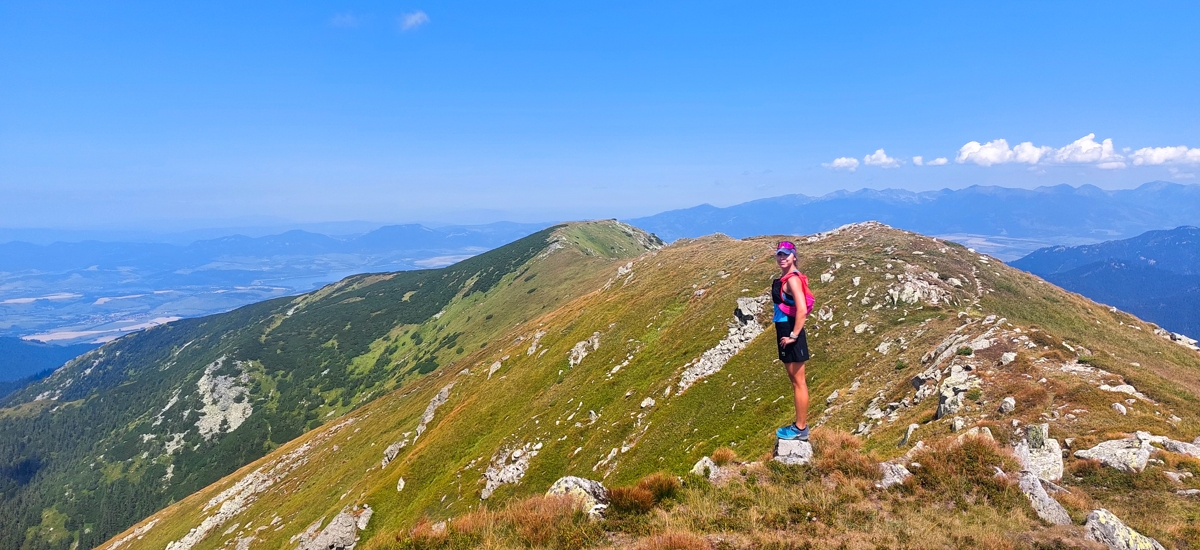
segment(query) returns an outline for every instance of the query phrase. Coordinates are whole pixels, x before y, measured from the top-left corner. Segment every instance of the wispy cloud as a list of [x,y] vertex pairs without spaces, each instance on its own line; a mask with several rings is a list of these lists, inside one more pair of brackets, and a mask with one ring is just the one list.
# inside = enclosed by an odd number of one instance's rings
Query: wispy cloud
[[888,156],[883,149],[879,148],[874,153],[864,156],[863,163],[869,166],[875,166],[883,168],[895,168],[901,166],[902,162],[898,159]]
[[844,170],[852,172],[858,168],[859,162],[856,158],[850,157],[839,157],[828,163],[823,163],[822,166],[835,170]]
[[430,22],[430,19],[425,12],[419,10],[414,12],[408,13],[403,15],[400,20],[401,30],[404,31],[409,31],[422,26]]
[[346,13],[344,14],[338,14],[333,17],[330,22],[334,27],[345,28],[351,28],[359,26],[361,19],[353,14]]
[[927,166],[940,166],[948,164],[948,159],[945,157],[938,157],[926,163]]

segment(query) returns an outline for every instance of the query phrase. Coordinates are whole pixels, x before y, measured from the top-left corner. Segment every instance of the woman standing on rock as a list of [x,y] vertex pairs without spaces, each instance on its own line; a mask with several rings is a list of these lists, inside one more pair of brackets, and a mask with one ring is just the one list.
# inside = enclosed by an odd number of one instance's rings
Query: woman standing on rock
[[807,422],[809,396],[805,376],[805,363],[810,356],[804,329],[804,322],[815,301],[808,288],[807,279],[796,267],[797,258],[794,243],[782,240],[777,247],[776,258],[782,276],[772,282],[772,298],[774,305],[774,323],[777,335],[779,359],[784,363],[794,391],[795,423],[777,429],[777,436],[781,439],[808,441],[809,433]]

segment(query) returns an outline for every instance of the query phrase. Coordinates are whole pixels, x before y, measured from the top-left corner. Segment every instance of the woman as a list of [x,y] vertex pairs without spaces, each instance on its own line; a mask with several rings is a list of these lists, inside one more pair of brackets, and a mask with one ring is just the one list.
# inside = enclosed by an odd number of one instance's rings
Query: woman
[[782,276],[772,282],[772,297],[774,304],[774,323],[777,335],[779,359],[784,363],[794,391],[794,403],[796,412],[795,423],[779,428],[776,433],[780,439],[807,441],[809,433],[807,422],[809,396],[805,378],[805,363],[810,357],[804,330],[805,319],[814,303],[813,295],[808,290],[806,277],[796,269],[797,256],[794,244],[788,241],[781,241],[777,247],[776,258]]

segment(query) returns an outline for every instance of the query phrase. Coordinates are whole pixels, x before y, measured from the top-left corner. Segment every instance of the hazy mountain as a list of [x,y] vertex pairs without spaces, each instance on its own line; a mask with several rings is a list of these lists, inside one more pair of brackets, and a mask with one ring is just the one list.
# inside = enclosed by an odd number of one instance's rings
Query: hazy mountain
[[1100,302],[1114,306],[1173,331],[1195,337],[1200,336],[1200,228],[1185,226],[1170,230],[1151,231],[1130,239],[1110,241],[1086,246],[1043,248],[1011,263],[1015,267],[1034,273],[1057,285]]
[[49,341],[102,341],[174,318],[199,316],[228,310],[250,303],[307,291],[356,273],[440,267],[525,236],[546,226],[542,224],[499,223],[480,226],[452,226],[431,228],[415,225],[382,227],[355,237],[345,238],[297,230],[257,237],[235,235],[192,242],[187,245],[128,242],[63,242],[41,245],[19,242],[0,243],[0,334],[35,337]]
[[98,346],[88,344],[65,346],[50,345],[39,342],[32,342],[10,337],[0,337],[0,381],[11,381],[27,377],[45,370],[61,366],[69,360]]
[[1006,260],[1017,258],[1039,247],[1057,243],[1083,243],[1136,235],[1144,231],[1200,222],[1200,185],[1182,185],[1165,182],[1152,182],[1130,190],[1107,191],[1088,185],[1077,187],[1062,185],[1032,189],[974,186],[959,190],[916,192],[901,190],[879,190],[839,191],[819,197],[792,195],[763,199],[723,208],[703,205],[627,221],[669,241],[719,232],[735,237],[771,234],[810,234],[861,220],[873,220],[920,233],[951,238]]

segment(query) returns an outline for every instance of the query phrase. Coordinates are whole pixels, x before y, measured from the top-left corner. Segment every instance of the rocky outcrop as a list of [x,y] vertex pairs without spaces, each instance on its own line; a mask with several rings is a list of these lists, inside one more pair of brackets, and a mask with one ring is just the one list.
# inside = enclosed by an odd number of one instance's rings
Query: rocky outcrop
[[737,298],[737,307],[734,312],[735,320],[729,324],[728,335],[714,347],[704,352],[699,358],[685,366],[676,391],[676,395],[681,395],[692,385],[704,378],[720,371],[730,358],[738,353],[764,331],[763,325],[757,320],[769,298],[764,296],[753,298]]
[[965,395],[970,390],[978,387],[980,382],[979,378],[971,374],[968,369],[961,365],[952,364],[950,376],[943,380],[939,388],[939,403],[936,415],[937,419],[952,415],[960,411],[964,405]]
[[568,476],[558,479],[549,489],[546,495],[563,495],[568,496],[578,502],[582,510],[586,511],[590,517],[597,519],[602,516],[604,511],[608,506],[608,491],[601,482],[573,476]]
[[332,519],[326,527],[314,535],[310,530],[299,537],[299,543],[296,550],[353,550],[358,542],[358,532],[366,528],[373,513],[372,509],[367,505],[352,508],[348,506]]
[[1039,517],[1049,523],[1057,525],[1068,525],[1072,522],[1066,509],[1048,494],[1042,484],[1037,474],[1029,471],[1022,471],[1020,476],[1018,485],[1020,489],[1029,499],[1032,507]]
[[254,412],[252,402],[249,398],[249,377],[245,371],[241,362],[235,361],[234,365],[240,372],[235,376],[214,374],[223,368],[226,357],[223,356],[206,366],[203,374],[197,383],[198,393],[203,405],[199,412],[199,417],[195,424],[201,436],[208,440],[222,432],[223,427],[227,433],[236,429]]
[[1152,448],[1147,441],[1137,437],[1127,439],[1111,440],[1102,442],[1091,449],[1078,450],[1073,454],[1076,458],[1096,460],[1108,466],[1127,472],[1140,472],[1144,470],[1147,464]]
[[798,465],[807,464],[811,461],[813,454],[813,450],[811,444],[805,441],[795,440],[788,440],[778,439],[774,452],[774,460],[781,463],[789,465]]
[[426,429],[429,422],[433,420],[436,410],[448,401],[450,391],[454,385],[453,381],[439,390],[439,392],[432,398],[422,416],[413,439],[414,443]]
[[592,351],[597,350],[600,344],[600,332],[594,332],[592,336],[575,344],[569,353],[568,362],[569,367],[573,368],[581,363],[584,358]]
[[484,474],[485,487],[481,491],[481,499],[486,500],[500,485],[508,483],[513,484],[518,483],[525,474],[528,468],[530,460],[538,454],[542,447],[541,443],[532,444],[528,443],[519,448],[503,450],[494,457]]
[[1048,424],[1026,425],[1025,436],[1016,446],[1013,454],[1024,470],[1034,473],[1038,478],[1050,481],[1057,481],[1061,480],[1063,473],[1062,449],[1058,441],[1048,436]]
[[1153,539],[1145,536],[1127,526],[1113,514],[1105,509],[1099,509],[1089,513],[1084,526],[1085,538],[1104,544],[1109,550],[1165,550],[1163,546]]

